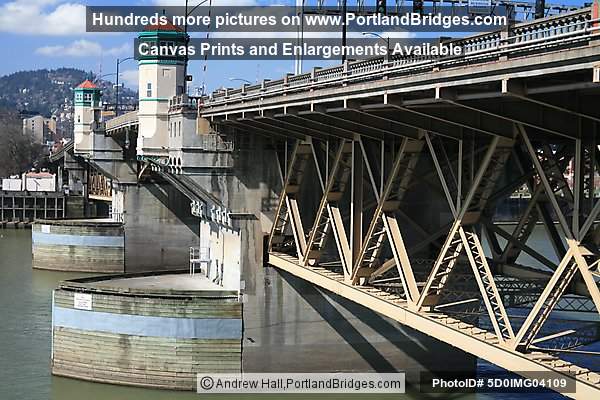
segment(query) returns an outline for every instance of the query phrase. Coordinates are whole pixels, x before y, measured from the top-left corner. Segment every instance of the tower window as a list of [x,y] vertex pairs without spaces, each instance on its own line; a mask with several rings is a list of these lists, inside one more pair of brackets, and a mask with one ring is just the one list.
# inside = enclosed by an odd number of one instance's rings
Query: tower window
[[148,97],[152,97],[152,85],[151,83],[147,83],[147,92],[146,96]]
[[90,93],[85,93],[84,96],[84,101],[91,101],[92,97],[92,94]]

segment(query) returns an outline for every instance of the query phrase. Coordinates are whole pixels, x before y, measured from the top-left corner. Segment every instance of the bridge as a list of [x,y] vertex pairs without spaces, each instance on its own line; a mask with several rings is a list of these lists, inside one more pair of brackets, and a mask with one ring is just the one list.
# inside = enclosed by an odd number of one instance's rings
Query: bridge
[[[221,132],[231,131],[271,138],[278,152],[283,182],[268,246],[269,264],[369,308],[396,321],[506,369],[530,377],[543,371],[549,377],[566,379],[576,389],[564,395],[584,400],[600,396],[600,375],[593,345],[600,339],[598,312],[600,308],[600,244],[596,222],[600,208],[595,177],[600,170],[599,138],[600,58],[598,9],[587,8],[513,25],[504,30],[453,41],[464,49],[462,56],[438,59],[382,58],[347,62],[342,65],[237,88],[221,90],[199,100],[199,114]],[[497,204],[525,185],[532,196],[516,227],[505,229],[493,223]],[[528,240],[537,224],[542,224],[556,257],[540,254]]]

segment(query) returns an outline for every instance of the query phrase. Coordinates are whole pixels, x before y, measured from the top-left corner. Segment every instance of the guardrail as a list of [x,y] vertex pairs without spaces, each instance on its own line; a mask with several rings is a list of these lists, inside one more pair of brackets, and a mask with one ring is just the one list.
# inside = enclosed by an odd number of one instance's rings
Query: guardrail
[[106,132],[114,130],[135,124],[138,122],[138,110],[132,111],[119,116],[113,118],[106,121],[105,126]]
[[196,135],[199,142],[199,146],[198,147],[205,151],[216,152],[232,152],[234,149],[234,143],[230,141],[223,141],[219,134],[203,134],[201,135]]
[[227,89],[214,92],[203,98],[198,107],[202,108],[218,106],[241,101],[245,101],[327,86],[360,82],[388,77],[404,75],[468,63],[485,62],[502,56],[520,54],[589,40],[600,28],[600,19],[592,19],[591,8],[584,8],[571,13],[562,14],[539,20],[517,24],[503,31],[497,31],[446,42],[462,48],[462,54],[458,56],[430,59],[403,58],[395,57],[390,58],[380,57],[366,60],[349,62],[335,67],[320,69],[315,68],[312,72],[295,75],[289,74],[281,80],[264,81],[260,84],[246,85],[236,89]]
[[172,110],[189,107],[190,108],[197,108],[198,103],[201,98],[198,96],[193,96],[185,94],[181,94],[173,97],[169,100],[169,109]]

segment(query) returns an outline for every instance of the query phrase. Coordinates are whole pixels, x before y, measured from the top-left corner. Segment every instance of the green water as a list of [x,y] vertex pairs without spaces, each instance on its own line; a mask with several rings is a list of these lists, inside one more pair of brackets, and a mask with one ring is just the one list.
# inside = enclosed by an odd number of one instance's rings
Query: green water
[[[51,376],[49,366],[50,352],[51,292],[61,280],[84,276],[84,274],[61,273],[31,269],[31,232],[27,230],[0,230],[0,269],[2,277],[0,281],[0,360],[0,400],[76,400],[110,400],[198,399],[199,394],[145,389],[87,382]],[[443,395],[436,396],[415,393],[404,395],[374,396],[352,395],[353,399],[367,398],[372,399],[392,399],[449,398]],[[349,395],[287,395],[291,399],[321,398],[332,399],[347,399]],[[247,395],[242,397],[247,399],[274,398],[281,398],[281,395]],[[219,395],[211,396],[202,395],[203,400],[209,397],[221,400],[239,398],[240,396]],[[455,399],[483,399],[481,395],[463,395],[451,397]]]

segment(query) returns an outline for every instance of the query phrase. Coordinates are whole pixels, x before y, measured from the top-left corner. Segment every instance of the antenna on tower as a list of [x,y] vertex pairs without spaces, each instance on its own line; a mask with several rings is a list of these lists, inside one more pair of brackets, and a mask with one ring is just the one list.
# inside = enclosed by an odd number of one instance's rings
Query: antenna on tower
[[101,75],[102,77],[102,71],[103,53],[103,49],[101,48],[100,58],[99,63],[99,72],[95,80],[98,80],[99,82]]

